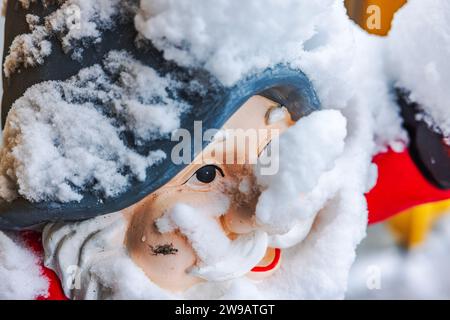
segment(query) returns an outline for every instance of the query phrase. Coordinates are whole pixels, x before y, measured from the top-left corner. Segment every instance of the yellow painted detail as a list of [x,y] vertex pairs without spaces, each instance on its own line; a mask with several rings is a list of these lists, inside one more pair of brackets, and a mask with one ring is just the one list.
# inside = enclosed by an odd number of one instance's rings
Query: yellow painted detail
[[388,227],[392,232],[397,241],[402,245],[408,248],[412,248],[424,242],[428,234],[435,223],[439,218],[445,214],[450,214],[450,200],[440,201],[440,202],[422,205],[413,208],[405,211],[391,218],[387,223]]
[[[349,16],[364,29],[370,33],[382,36],[386,36],[389,32],[394,15],[406,2],[406,0],[345,0],[345,3]],[[379,20],[379,24],[373,23]]]

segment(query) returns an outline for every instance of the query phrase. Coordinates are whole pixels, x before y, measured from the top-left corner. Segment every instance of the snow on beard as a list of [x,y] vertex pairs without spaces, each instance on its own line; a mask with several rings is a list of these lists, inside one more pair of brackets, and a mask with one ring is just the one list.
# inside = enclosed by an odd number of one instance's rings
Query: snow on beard
[[[338,157],[342,155],[346,133],[346,120],[339,111],[327,110],[316,112],[305,118],[298,121],[296,125],[287,130],[280,138],[280,151],[278,155],[279,169],[275,175],[262,175],[260,164],[255,167],[258,181],[264,190],[260,196],[256,208],[256,231],[240,237],[232,241],[225,235],[216,218],[225,213],[222,209],[206,210],[182,204],[176,205],[170,213],[159,220],[160,231],[171,232],[177,229],[187,237],[201,260],[201,264],[193,268],[192,273],[207,280],[216,281],[229,280],[246,275],[264,256],[270,241],[265,230],[271,234],[271,245],[277,247],[288,247],[298,244],[308,235],[318,211],[325,204],[307,198],[317,185],[322,174],[332,169]],[[232,202],[246,202],[245,188],[231,188]],[[210,213],[218,211],[217,216]]]
[[339,111],[330,110],[316,112],[300,120],[279,138],[279,142],[275,140],[271,143],[279,143],[279,154],[274,154],[274,161],[278,162],[279,170],[273,175],[264,175],[261,161],[257,164],[255,170],[259,183],[263,190],[258,202],[256,209],[257,220],[268,232],[274,236],[272,245],[283,247],[294,245],[303,240],[308,233],[315,218],[315,214],[322,204],[315,203],[308,198],[323,174],[333,168],[338,157],[342,155],[344,148],[344,140],[346,136],[346,120]]
[[[189,270],[189,274],[211,281],[223,281],[235,279],[243,276],[259,263],[265,255],[268,247],[268,242],[267,234],[262,230],[256,230],[230,238],[228,234],[231,230],[226,227],[229,211],[243,210],[249,214],[243,219],[248,219],[250,224],[254,224],[254,210],[259,192],[253,173],[252,166],[246,165],[228,165],[226,179],[220,181],[219,192],[209,197],[209,203],[197,206],[180,202],[175,204],[171,210],[156,221],[157,228],[161,233],[179,232],[186,237],[199,259],[198,263]],[[229,217],[232,221],[234,217]]]
[[[171,225],[171,228],[159,229],[168,232],[172,232],[178,230],[185,235],[200,259],[200,263],[192,268],[189,272],[194,275],[209,281],[220,281],[231,280],[245,275],[262,260],[266,253],[267,247],[267,235],[265,232],[258,230],[245,235],[238,236],[236,240],[230,240],[224,232],[217,220],[212,217],[204,210],[183,204],[177,204],[167,217],[167,215],[162,219],[170,219],[170,222],[165,222],[164,226]],[[161,225],[161,219],[158,224]]]
[[128,255],[123,244],[127,223],[120,212],[76,223],[54,223],[46,225],[43,232],[43,244],[45,255],[45,266],[55,271],[59,278],[65,294],[68,298],[76,300],[121,299],[165,299],[176,298],[176,296],[160,288],[152,282]]
[[[228,294],[235,298],[244,293],[248,294],[253,290],[251,297],[257,297],[257,292],[248,280],[239,278],[235,273],[232,281],[208,281],[199,286],[195,286],[183,293],[174,293],[163,289],[154,283],[145,274],[134,262],[127,253],[123,243],[127,223],[121,213],[114,213],[109,215],[76,223],[56,223],[47,225],[44,230],[43,239],[46,257],[45,265],[54,270],[59,276],[66,295],[72,299],[165,299],[196,298],[207,299],[219,294],[219,296]],[[224,257],[233,257],[233,259],[224,259],[228,263],[227,268],[201,266],[193,268],[197,273],[201,273],[209,278],[224,277],[219,273],[229,268],[236,270],[243,267],[236,265],[244,260],[238,257],[247,249],[242,241],[238,241],[233,244],[228,240],[222,237],[223,231],[214,226],[214,219],[208,220],[204,212],[185,205],[176,205],[170,215],[171,223],[176,223],[180,229],[184,232],[204,260],[210,262],[214,260],[218,262],[215,250],[226,253]],[[247,286],[247,290],[243,293],[239,288],[243,285]],[[266,250],[266,242],[260,244],[261,250]],[[199,230],[192,229],[199,226]],[[205,285],[209,288],[206,292]],[[204,237],[208,237],[206,242]]]

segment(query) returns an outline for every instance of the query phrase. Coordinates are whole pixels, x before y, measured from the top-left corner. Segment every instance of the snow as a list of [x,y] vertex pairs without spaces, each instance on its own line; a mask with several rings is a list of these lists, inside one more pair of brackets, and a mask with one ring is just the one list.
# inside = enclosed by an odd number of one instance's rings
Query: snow
[[427,1],[411,0],[399,11],[394,20],[392,30],[389,35],[388,50],[389,71],[392,79],[397,86],[411,91],[410,100],[419,103],[423,109],[424,115],[427,122],[435,127],[437,131],[443,133],[446,137],[450,137],[450,92],[447,87],[450,80],[450,62],[448,58],[450,54],[450,26],[448,22],[450,18],[450,2],[443,0],[433,0]]
[[5,58],[4,67],[4,71],[5,77],[9,77],[13,73],[21,66],[26,68],[35,66],[44,63],[44,58],[51,54],[51,44],[49,41],[45,40],[48,35],[44,27],[36,26],[32,34],[23,34],[16,37],[11,45],[9,55]]
[[264,190],[259,199],[256,209],[256,216],[260,224],[268,227],[270,231],[285,233],[300,219],[307,219],[312,217],[303,216],[302,204],[298,198],[311,192],[324,172],[331,170],[334,166],[337,158],[342,154],[344,147],[344,140],[346,136],[346,120],[338,110],[325,110],[313,113],[305,118],[300,119],[295,125],[287,130],[280,138],[278,159],[272,160],[279,163],[279,169],[275,175],[264,175],[258,165],[256,170],[258,182]]
[[46,296],[48,291],[48,281],[42,276],[39,264],[39,258],[32,252],[27,249],[21,244],[8,236],[4,233],[0,231],[0,300],[13,300],[34,299],[39,296]]
[[[159,48],[163,50],[167,59],[174,60],[182,65],[195,66],[201,65],[212,72],[224,83],[229,85],[242,78],[243,74],[265,68],[274,61],[281,62],[289,61],[307,51],[305,43],[310,45],[326,19],[334,4],[335,0],[315,1],[307,1],[285,0],[281,2],[269,0],[257,1],[233,1],[221,0],[212,2],[197,0],[168,1],[162,0],[141,0],[141,10],[135,18],[136,28]],[[285,16],[287,12],[296,19],[289,19]]]
[[103,66],[97,65],[81,70],[79,74],[63,82],[51,81],[38,84],[32,87],[14,104],[9,114],[4,132],[0,166],[1,179],[8,183],[2,185],[0,197],[8,201],[13,200],[18,194],[31,201],[53,200],[63,202],[78,201],[82,199],[81,191],[93,184],[93,190],[106,197],[116,196],[126,189],[131,178],[136,178],[141,181],[146,178],[146,170],[167,156],[160,150],[153,150],[146,154],[140,154],[128,147],[122,136],[124,132],[132,132],[136,145],[142,144],[152,139],[169,136],[180,124],[179,115],[189,107],[172,97],[178,84],[168,77],[161,77],[152,69],[142,65],[125,52],[112,51],[105,59]]
[[164,0],[141,0],[140,10],[135,19],[136,28],[145,37],[151,40],[155,46],[164,52],[165,58],[186,66],[201,66],[210,72],[226,85],[231,85],[252,74],[281,63],[287,64],[304,72],[313,83],[324,108],[343,109],[357,92],[366,92],[365,102],[372,111],[377,124],[374,128],[374,132],[378,150],[384,150],[392,143],[407,142],[406,134],[402,130],[398,109],[391,95],[387,77],[384,72],[380,39],[371,38],[359,30],[349,21],[342,0],[309,1],[299,0],[274,1],[270,0],[254,1],[223,0],[211,2],[199,0],[168,1]]
[[210,281],[221,281],[230,280],[241,277],[250,272],[253,267],[259,263],[266,254],[267,246],[267,234],[262,231],[257,231],[246,235],[240,236],[236,239],[232,241],[227,237],[220,226],[220,222],[212,216],[198,208],[194,208],[185,204],[176,204],[166,219],[170,219],[175,229],[158,229],[162,232],[170,232],[177,229],[188,239],[196,253],[200,259],[200,263],[190,270],[191,274]]
[[286,118],[288,111],[285,107],[279,106],[281,107],[272,108],[274,109],[270,110],[267,121],[267,123],[271,125],[276,123]]
[[376,144],[376,153],[387,151],[389,148],[398,152],[402,152],[408,143],[409,139],[406,132],[402,127],[403,119],[399,116],[400,111],[393,92],[391,83],[386,71],[387,67],[385,59],[385,51],[386,39],[370,35],[358,28],[353,31],[356,45],[353,50],[352,80],[348,84],[359,92],[361,107],[366,107],[371,111],[374,122],[373,128],[374,134],[374,140]]
[[59,277],[66,296],[74,300],[86,299],[90,300],[99,299],[160,299],[175,298],[172,294],[166,292],[159,288],[148,279],[144,273],[131,259],[127,254],[123,244],[126,225],[122,214],[110,214],[78,223],[68,224],[59,223],[46,225],[43,234],[43,243],[45,250],[45,265],[56,271]]
[[[364,236],[367,223],[367,206],[362,190],[367,188],[370,178],[370,167],[371,155],[361,151],[361,145],[373,146],[371,128],[367,125],[372,123],[370,112],[361,108],[356,104],[350,104],[346,113],[353,115],[347,117],[347,136],[343,153],[336,161],[335,167],[321,176],[318,183],[309,195],[298,200],[303,204],[304,214],[317,215],[310,231],[304,239],[287,234],[287,239],[281,234],[278,240],[284,245],[283,258],[280,268],[272,277],[259,284],[260,292],[267,292],[268,298],[281,299],[340,299],[344,297],[347,285],[348,273],[355,257],[355,248]],[[298,219],[299,227],[301,231],[308,223]]]
[[[61,47],[66,53],[70,51],[83,40],[93,43],[100,41],[101,31],[114,27],[114,16],[118,14],[121,0],[69,0],[63,1],[59,0],[60,6],[59,8],[42,19],[42,23],[36,23],[36,19],[27,19],[30,29],[30,33],[17,36],[14,40],[9,50],[9,54],[5,57],[4,68],[5,77],[9,77],[22,67],[27,68],[43,64],[46,58],[51,54],[52,50],[51,44],[49,40],[52,36],[57,36],[61,43]],[[21,3],[24,8],[28,8],[31,2],[36,2],[36,0],[20,0]],[[74,57],[80,54],[80,47],[75,53]],[[45,4],[49,1],[42,1]]]

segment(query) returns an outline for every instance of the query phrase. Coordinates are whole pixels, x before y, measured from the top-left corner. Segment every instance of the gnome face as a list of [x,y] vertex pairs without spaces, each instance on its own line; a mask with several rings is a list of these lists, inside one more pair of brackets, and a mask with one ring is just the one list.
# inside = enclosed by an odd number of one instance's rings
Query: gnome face
[[[194,51],[178,62],[170,46],[145,32],[146,26],[158,29],[136,12],[146,13],[141,6],[126,6],[127,1],[94,1],[93,9],[82,7],[83,24],[100,36],[80,50],[71,46],[73,36],[82,43],[85,35],[68,28],[53,28],[52,22],[80,1],[66,1],[49,9],[34,0],[31,9],[41,19],[38,25],[26,19],[27,9],[19,10],[9,1],[7,34],[11,36],[6,47],[12,47],[8,61],[9,89],[3,100],[6,127],[3,138],[10,142],[2,152],[3,174],[8,183],[1,194],[8,201],[2,202],[0,228],[18,229],[49,222],[43,233],[45,265],[57,273],[67,296],[73,299],[115,299],[208,298],[334,298],[343,296],[356,245],[363,236],[367,221],[364,197],[372,150],[371,111],[357,105],[346,80],[351,79],[347,46],[353,42],[344,8],[329,2],[314,5],[309,1],[294,1],[287,7],[267,2],[273,25],[293,10],[292,17],[301,16],[274,30],[270,46],[259,22],[252,25],[253,41],[234,54],[223,44],[244,43],[240,39],[250,20],[245,16],[233,31],[229,27],[229,19],[209,19],[209,12],[197,10],[197,16],[205,18],[205,31],[224,30],[225,34],[213,32],[205,38],[215,39],[210,50],[186,43]],[[201,120],[204,129],[225,129],[189,152],[189,164],[174,162],[170,154],[176,146],[171,133],[178,130],[195,131],[196,120]],[[260,174],[277,136],[285,130],[279,144],[279,174]],[[185,8],[196,8],[206,3],[185,1],[184,6],[175,3],[172,9],[186,17]],[[248,131],[257,137],[255,143],[232,144],[227,142],[247,136]],[[27,59],[35,53],[36,46],[21,46],[31,38],[41,45],[36,61]],[[245,5],[235,0],[232,4],[250,14],[257,12],[255,4]],[[197,35],[197,31],[181,25],[174,29]],[[105,20],[94,26],[98,12],[105,13]],[[284,250],[281,270],[273,272],[279,264],[280,248]],[[155,19],[166,27],[165,16]],[[116,14],[126,15],[129,19],[115,19]],[[17,21],[22,21],[24,28],[17,28]],[[63,50],[48,50],[50,45]],[[274,19],[271,10],[279,12]],[[21,34],[28,27],[30,33]]]
[[[240,277],[242,272],[252,278],[263,278],[269,276],[279,265],[273,262],[277,256],[275,249],[268,247],[267,242],[261,239],[247,238],[247,243],[261,242],[249,252],[237,252],[232,243],[253,234],[258,228],[255,211],[260,192],[253,171],[252,159],[256,159],[268,144],[273,136],[285,130],[293,123],[288,113],[275,102],[259,96],[254,96],[226,123],[223,129],[227,134],[217,136],[195,161],[164,186],[124,212],[128,225],[125,240],[125,244],[130,256],[152,281],[163,288],[173,291],[182,291],[204,280],[220,280],[224,277],[233,278],[233,274]],[[242,270],[231,263],[228,270],[217,270],[217,274],[212,276],[194,272],[198,265],[208,265],[214,270],[216,254],[204,251],[215,251],[225,259],[232,259],[233,254],[242,254],[241,258],[249,262]],[[254,131],[257,138],[252,145],[245,136]],[[189,209],[191,219],[200,221],[183,221],[188,217],[179,205]],[[239,143],[230,143],[230,139],[235,139]],[[277,114],[277,119],[272,118],[270,114]]]

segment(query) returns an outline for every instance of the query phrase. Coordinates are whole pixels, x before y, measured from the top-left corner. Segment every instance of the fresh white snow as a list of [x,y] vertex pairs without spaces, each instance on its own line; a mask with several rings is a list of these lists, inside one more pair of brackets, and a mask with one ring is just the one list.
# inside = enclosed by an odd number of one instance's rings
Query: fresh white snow
[[450,29],[450,2],[443,0],[433,0],[427,1],[411,0],[396,14],[388,40],[388,52],[387,56],[390,76],[397,86],[411,91],[410,99],[420,104],[423,109],[425,120],[439,132],[443,133],[446,137],[450,137],[450,92],[449,88],[450,78]]
[[[177,204],[173,208],[168,217],[172,222],[174,229],[178,229],[189,241],[201,261],[194,267],[190,271],[191,274],[210,281],[221,281],[230,280],[241,277],[250,272],[252,268],[260,262],[266,253],[268,242],[268,237],[266,233],[262,231],[256,231],[239,237],[232,241],[227,237],[220,226],[220,222],[208,213],[198,208],[194,208],[185,204]],[[163,231],[175,231],[166,229]]]
[[22,244],[0,231],[0,300],[11,300],[34,299],[40,296],[46,296],[48,288],[48,281],[42,274],[39,264],[39,258]]
[[346,136],[346,120],[339,111],[333,110],[316,111],[305,118],[301,119],[292,127],[287,130],[279,139],[279,154],[274,155],[273,161],[278,162],[279,169],[275,175],[265,175],[258,164],[256,168],[258,182],[264,190],[260,196],[256,210],[257,221],[272,231],[280,233],[286,233],[300,220],[312,218],[303,211],[301,198],[305,196],[313,190],[322,175],[333,168],[338,157],[342,155],[344,148],[344,140]]
[[152,150],[149,154],[141,155],[127,146],[121,136],[124,131],[133,132],[136,145],[160,137],[169,137],[171,132],[179,127],[179,116],[188,106],[174,99],[170,94],[177,86],[177,82],[167,77],[160,77],[154,70],[143,65],[124,52],[112,51],[101,66],[97,65],[81,70],[79,74],[63,82],[55,81],[43,82],[32,87],[19,99],[15,102],[9,114],[3,137],[0,165],[1,178],[4,182],[0,191],[0,198],[9,201],[13,200],[18,194],[31,201],[53,200],[62,202],[77,201],[83,199],[81,193],[87,185],[92,184],[95,190],[107,197],[117,196],[128,187],[130,179],[134,177],[141,181],[146,178],[146,169],[167,156],[160,150]]
[[[6,77],[10,77],[15,72],[22,67],[27,68],[42,64],[52,51],[51,43],[48,39],[53,36],[57,35],[61,43],[62,48],[66,53],[78,46],[74,56],[81,53],[81,40],[88,40],[94,43],[100,41],[101,31],[110,28],[114,25],[114,17],[118,12],[119,7],[121,0],[68,0],[64,1],[58,0],[61,4],[60,8],[45,17],[40,22],[38,17],[28,16],[27,20],[29,23],[30,33],[19,35],[14,40],[5,59],[4,66],[4,73]],[[38,0],[21,0],[20,2],[24,8],[28,8],[31,2],[35,2]],[[46,0],[42,2],[46,4]]]

